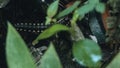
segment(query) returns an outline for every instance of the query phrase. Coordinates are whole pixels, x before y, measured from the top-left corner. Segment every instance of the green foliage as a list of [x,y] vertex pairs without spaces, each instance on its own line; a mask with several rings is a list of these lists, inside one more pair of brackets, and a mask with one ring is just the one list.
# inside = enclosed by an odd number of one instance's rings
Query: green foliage
[[[87,39],[85,39],[83,35],[81,30],[80,29],[76,24],[76,21],[80,18],[78,17],[83,18],[84,16],[84,15],[95,9],[97,11],[102,13],[103,12],[105,8],[104,9],[104,4],[100,3],[99,4],[99,0],[88,0],[88,3],[85,4],[79,7],[80,1],[76,1],[72,6],[64,10],[57,15],[59,0],[58,0],[54,2],[48,7],[46,20],[46,24],[50,24],[53,19],[53,18],[56,14],[57,17],[54,19],[60,18],[69,14],[72,12],[73,12],[73,16],[71,22],[71,26],[70,28],[64,25],[59,24],[55,24],[41,33],[33,42],[33,45],[37,44],[40,40],[46,39],[61,31],[69,31],[71,35],[75,40],[73,40],[73,47],[72,52],[73,50],[73,55],[77,62],[90,68],[92,67],[94,68],[94,67],[98,68],[99,66],[99,62],[101,59],[101,52],[99,47],[98,44],[91,40]],[[35,66],[34,61],[33,61],[31,56],[26,46],[26,45],[22,39],[12,26],[9,23],[8,26],[8,31],[6,43],[6,53],[7,57],[8,65],[10,68],[35,68]],[[41,61],[40,68],[62,68],[62,66],[59,59],[54,47],[52,43],[51,42],[50,46],[40,61]],[[56,23],[55,21],[54,23]]]
[[62,68],[62,66],[59,59],[54,47],[55,46],[51,43],[48,49],[45,53],[41,60],[41,64],[40,64],[39,68]]
[[20,36],[13,26],[9,23],[8,24],[8,30],[6,44],[6,53],[8,65],[9,68],[36,68],[36,67],[33,60],[32,59],[31,55],[28,50],[28,48],[27,48],[25,43]]
[[[99,62],[101,59],[101,52],[99,47],[98,44],[90,40],[86,39],[84,39],[84,37],[81,31],[76,24],[76,22],[79,18],[80,16],[82,20],[83,17],[85,17],[83,16],[96,8],[98,8],[98,6],[96,7],[97,4],[102,4],[98,2],[100,1],[98,0],[94,0],[94,3],[93,0],[88,0],[88,3],[83,5],[83,6],[78,7],[78,6],[80,3],[81,2],[77,1],[70,7],[59,13],[56,18],[60,18],[67,15],[73,11],[74,11],[74,13],[71,21],[71,25],[70,30],[67,26],[67,29],[64,25],[64,28],[62,24],[62,27],[59,27],[54,25],[51,27],[47,29],[37,37],[37,39],[32,43],[34,44],[38,43],[39,40],[45,39],[49,37],[62,30],[67,30],[68,32],[68,29],[70,33],[72,38],[73,38],[73,44],[74,42],[73,49],[73,54],[78,63],[81,63],[86,66],[91,67],[99,67]],[[104,8],[105,7],[101,7],[101,9],[100,10],[96,9],[97,11],[102,12],[102,11]],[[47,18],[48,22],[51,22],[52,18],[48,18],[50,17]],[[101,5],[103,6],[105,5]]]
[[95,4],[99,3],[99,0],[88,0],[88,3]]
[[103,3],[98,3],[96,7],[95,8],[97,12],[103,13],[105,10],[105,4]]
[[47,11],[47,15],[45,24],[48,25],[49,25],[52,20],[52,16],[53,18],[56,14],[58,10],[59,0],[57,0],[51,4],[48,8]]
[[93,10],[95,5],[93,4],[87,4],[85,5],[84,5],[80,7],[76,10],[76,13],[80,16],[84,15],[89,12]]
[[91,11],[93,10],[95,5],[93,4],[87,4],[85,5],[84,5],[80,7],[75,10],[71,21],[71,25],[75,23],[77,23],[75,22],[79,19],[80,20],[82,20],[82,19],[85,15],[86,14]]
[[52,20],[50,17],[46,17],[46,20],[45,24],[48,25],[49,25]]
[[119,62],[120,58],[120,54],[119,52],[116,56],[106,68],[120,68],[120,60]]
[[91,68],[97,67],[95,68],[99,67],[99,62],[101,59],[101,51],[98,45],[98,44],[93,41],[88,39],[83,39],[85,40],[80,40],[76,42],[74,42],[73,47],[73,54],[77,62],[85,66],[87,66]]
[[56,24],[47,29],[39,35],[33,43],[33,45],[37,44],[39,40],[45,39],[50,37],[58,32],[63,31],[68,31],[69,29],[70,28],[64,25],[58,24]]
[[47,16],[51,18],[56,15],[58,8],[59,0],[57,0],[51,4],[48,8],[47,12]]
[[76,1],[73,5],[64,10],[57,15],[57,18],[60,18],[71,13],[74,9],[75,10],[80,3],[80,1]]

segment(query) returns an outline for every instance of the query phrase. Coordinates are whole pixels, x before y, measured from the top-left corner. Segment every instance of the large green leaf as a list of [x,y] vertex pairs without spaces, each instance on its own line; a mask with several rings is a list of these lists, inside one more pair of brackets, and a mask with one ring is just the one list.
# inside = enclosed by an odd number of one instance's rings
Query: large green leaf
[[47,12],[47,16],[51,18],[56,15],[58,8],[59,0],[57,0],[51,4],[48,8]]
[[62,66],[59,59],[57,54],[52,43],[51,42],[50,46],[43,56],[41,60],[40,68],[62,68]]
[[120,68],[120,53],[118,53],[110,63],[106,68]]
[[9,23],[8,24],[8,30],[6,44],[6,52],[8,67],[11,68],[36,68],[36,66],[35,65],[32,57],[28,50],[28,49],[25,43],[20,36],[13,26]]
[[88,39],[83,39],[85,40],[79,40],[81,41],[74,42],[73,49],[73,53],[74,57],[78,63],[80,63],[82,65],[87,66],[91,68],[98,68],[99,64],[100,59],[101,61],[101,51],[98,45],[98,44],[93,41]]
[[103,3],[98,3],[95,8],[97,12],[103,13],[105,10],[105,4]]
[[45,39],[50,37],[58,32],[63,31],[68,31],[69,29],[70,28],[64,25],[58,24],[56,24],[52,26],[44,31],[33,41],[33,45],[37,44],[39,40]]
[[73,5],[64,10],[57,15],[57,18],[60,18],[66,15],[67,15],[77,8],[77,7],[80,3],[80,1],[76,1]]

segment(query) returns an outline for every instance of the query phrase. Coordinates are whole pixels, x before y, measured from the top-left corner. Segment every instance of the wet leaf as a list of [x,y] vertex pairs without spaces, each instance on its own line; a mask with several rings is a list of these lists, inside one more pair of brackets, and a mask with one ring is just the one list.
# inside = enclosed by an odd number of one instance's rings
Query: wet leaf
[[105,10],[105,4],[103,3],[98,3],[95,8],[97,12],[103,13]]
[[44,31],[37,37],[35,41],[33,41],[33,45],[37,44],[39,40],[45,39],[50,37],[58,32],[63,31],[68,31],[69,29],[70,28],[64,25],[58,24],[56,24],[52,26]]
[[57,18],[60,18],[66,15],[67,15],[77,8],[77,7],[80,3],[80,1],[76,1],[73,5],[64,10],[57,15]]
[[48,8],[47,13],[48,17],[52,18],[52,17],[56,15],[58,8],[59,0],[57,0],[51,4]]
[[96,67],[97,68],[99,66],[99,62],[101,59],[101,52],[99,47],[98,44],[93,41],[88,39],[83,39],[85,40],[80,40],[76,42],[74,42],[73,49],[73,53],[74,57],[78,63],[80,63],[82,65],[87,66],[91,68],[95,68]]
[[52,43],[51,42],[50,46],[43,56],[41,60],[40,68],[62,68],[62,66],[59,59],[54,47]]
[[120,68],[120,60],[119,62],[120,58],[120,54],[119,52],[109,64],[106,68]]
[[13,26],[9,23],[8,24],[8,30],[6,44],[6,53],[8,65],[9,68],[36,68],[33,59],[32,61],[32,57],[31,54],[30,54],[28,49],[25,43],[20,36]]

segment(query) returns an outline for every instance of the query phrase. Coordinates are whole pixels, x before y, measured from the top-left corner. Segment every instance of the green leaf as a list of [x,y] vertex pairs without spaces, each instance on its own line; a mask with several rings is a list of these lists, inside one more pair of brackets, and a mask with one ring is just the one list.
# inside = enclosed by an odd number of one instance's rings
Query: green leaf
[[46,22],[45,23],[46,25],[50,25],[50,23],[52,19],[48,17],[46,17]]
[[120,53],[118,53],[110,63],[106,68],[120,68],[120,60],[119,62],[120,58]]
[[67,15],[77,8],[77,7],[80,3],[80,1],[76,1],[73,5],[64,10],[57,15],[57,18],[60,18],[66,15]]
[[8,30],[6,44],[6,53],[8,65],[9,68],[36,68],[36,66],[35,65],[32,57],[28,50],[28,49],[25,43],[20,36],[13,26],[9,23],[8,24]]
[[56,24],[47,29],[38,36],[34,42],[33,40],[33,45],[37,44],[39,40],[45,39],[50,37],[58,32],[63,31],[68,31],[69,29],[70,28],[64,25],[58,24]]
[[51,4],[48,8],[47,13],[48,17],[52,18],[52,17],[56,15],[58,8],[59,0],[57,0]]
[[103,3],[98,3],[95,8],[97,12],[103,13],[105,10],[105,4]]
[[80,16],[83,16],[94,9],[95,5],[93,4],[88,4],[84,5],[78,8],[78,9],[74,12]]
[[88,3],[95,4],[99,3],[99,0],[88,0]]
[[78,8],[74,11],[73,16],[71,21],[72,25],[74,22],[75,24],[78,19],[81,20],[84,18],[85,14],[86,14],[93,10],[95,6],[94,4],[86,4]]
[[59,59],[57,54],[52,43],[51,42],[50,46],[43,56],[41,60],[40,68],[62,68],[62,66]]
[[85,40],[79,40],[78,42],[74,42],[73,47],[73,53],[74,57],[78,63],[83,64],[81,65],[87,66],[91,68],[98,68],[99,64],[99,62],[101,59],[101,52],[99,47],[98,44],[93,41],[88,39],[83,39]]

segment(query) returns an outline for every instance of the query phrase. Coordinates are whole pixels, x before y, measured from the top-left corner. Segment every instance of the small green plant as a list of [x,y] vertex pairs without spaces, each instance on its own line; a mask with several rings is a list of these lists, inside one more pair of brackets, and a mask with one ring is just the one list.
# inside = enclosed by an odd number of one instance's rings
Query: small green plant
[[[76,61],[80,64],[87,67],[92,68],[100,68],[100,61],[102,57],[101,51],[98,45],[98,44],[93,41],[89,39],[86,39],[79,28],[78,27],[76,23],[76,21],[81,20],[83,17],[84,19],[85,14],[89,13],[90,11],[95,10],[101,13],[104,12],[105,7],[103,3],[99,2],[99,0],[88,0],[87,3],[81,6],[78,6],[81,4],[80,1],[76,1],[72,6],[64,10],[59,13],[57,13],[58,9],[58,6],[59,0],[53,2],[49,7],[47,11],[46,21],[46,25],[49,25],[51,22],[54,23],[52,26],[45,30],[33,41],[33,45],[37,44],[39,41],[50,37],[55,34],[61,31],[67,31],[71,34],[71,38],[73,43],[72,49],[72,53]],[[17,32],[13,26],[9,23],[8,26],[8,31],[6,43],[6,51],[8,66],[10,68],[35,68],[36,66],[30,54],[28,49],[27,48],[25,43],[22,39]],[[48,49],[45,53],[41,60],[40,68],[62,68],[62,66],[58,56],[55,50],[54,46],[51,41],[51,43]],[[71,26],[69,27],[61,24],[57,24],[57,20],[71,13],[72,13],[73,13],[73,15],[71,21]]]
[[[98,44],[91,40],[87,39],[85,39],[80,29],[80,27],[79,29],[76,23],[77,20],[81,20],[85,15],[86,14],[93,10],[95,10],[102,13],[102,11],[103,13],[105,8],[104,4],[99,2],[99,0],[95,0],[94,2],[90,0],[88,0],[88,3],[82,6],[79,6],[80,2],[81,1],[76,1],[72,6],[64,10],[57,14],[56,15],[57,10],[53,11],[52,11],[53,7],[54,9],[58,9],[57,6],[58,8],[57,4],[58,6],[58,1],[56,1],[50,5],[50,6],[47,11],[46,24],[50,24],[52,21],[54,24],[54,25],[47,29],[38,36],[37,39],[36,38],[33,42],[33,44],[38,44],[36,43],[40,41],[40,40],[48,38],[53,35],[57,33],[57,32],[64,31],[68,31],[71,35],[71,37],[73,41],[73,48],[72,46],[73,55],[76,61],[81,64],[88,67],[99,67],[100,63],[99,65],[101,58],[101,51],[98,45]],[[71,20],[71,27],[68,27],[60,24],[56,24],[57,22],[58,21],[54,21],[52,20],[56,20],[65,16],[71,13],[72,13],[73,13],[73,16]],[[50,10],[51,11],[53,12],[51,14]],[[100,8],[98,7],[101,6]]]

